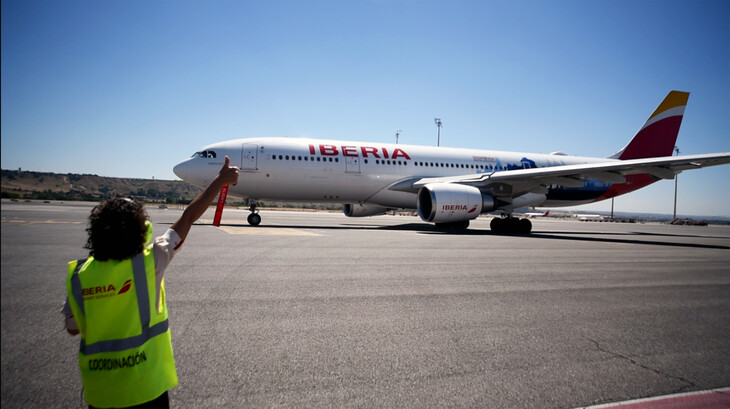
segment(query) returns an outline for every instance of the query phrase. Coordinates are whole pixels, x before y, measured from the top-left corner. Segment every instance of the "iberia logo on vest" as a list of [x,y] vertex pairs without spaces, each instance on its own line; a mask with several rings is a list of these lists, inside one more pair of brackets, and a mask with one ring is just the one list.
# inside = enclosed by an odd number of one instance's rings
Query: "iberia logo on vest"
[[84,288],[82,290],[82,294],[85,300],[103,298],[110,297],[123,294],[129,291],[131,287],[132,282],[131,278],[124,282],[124,283],[118,292],[113,284]]

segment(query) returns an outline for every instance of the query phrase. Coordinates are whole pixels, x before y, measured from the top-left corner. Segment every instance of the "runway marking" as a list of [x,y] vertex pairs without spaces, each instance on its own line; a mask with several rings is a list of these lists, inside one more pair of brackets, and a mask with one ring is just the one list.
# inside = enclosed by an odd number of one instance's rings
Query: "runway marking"
[[40,224],[82,224],[83,222],[68,221],[52,220],[42,220],[30,221],[19,219],[7,220],[9,219],[2,219],[2,223],[29,224],[27,225]]
[[654,409],[677,408],[725,409],[730,408],[730,388],[723,388],[711,390],[676,394],[605,404],[580,408],[581,409]]
[[[217,227],[221,230],[232,235],[252,235],[275,236],[322,236],[319,234],[313,233],[291,228],[275,228],[265,227],[243,226],[222,226]],[[199,219],[200,224],[212,224],[212,220]]]

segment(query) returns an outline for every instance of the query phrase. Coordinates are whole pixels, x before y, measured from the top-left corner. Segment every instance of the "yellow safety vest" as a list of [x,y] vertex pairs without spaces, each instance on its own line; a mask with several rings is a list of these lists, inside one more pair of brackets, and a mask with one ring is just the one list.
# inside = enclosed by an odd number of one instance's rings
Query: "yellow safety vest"
[[155,265],[151,247],[147,247],[135,257],[121,261],[111,260],[100,262],[90,258],[69,262],[68,266],[67,291],[70,305],[81,334],[79,362],[87,404],[97,407],[123,407],[136,405],[155,399],[178,384],[172,348],[163,281],[160,294],[160,303],[156,306],[155,275]]

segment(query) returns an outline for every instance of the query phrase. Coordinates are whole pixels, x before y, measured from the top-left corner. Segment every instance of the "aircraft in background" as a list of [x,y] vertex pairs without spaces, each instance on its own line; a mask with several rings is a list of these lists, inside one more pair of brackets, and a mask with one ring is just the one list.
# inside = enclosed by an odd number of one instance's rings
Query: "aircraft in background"
[[603,215],[595,214],[573,214],[573,217],[580,221],[602,221],[606,219]]
[[672,179],[682,171],[730,163],[730,152],[699,155],[672,156],[689,93],[672,90],[629,143],[615,154],[607,158],[568,156],[562,153],[544,154],[317,139],[269,137],[230,140],[206,146],[174,167],[174,173],[188,183],[204,187],[216,176],[227,155],[241,170],[238,184],[229,188],[229,194],[246,198],[250,207],[249,224],[256,226],[262,221],[257,208],[258,200],[342,203],[345,215],[351,217],[380,215],[392,209],[417,209],[421,219],[445,228],[466,228],[471,220],[484,213],[499,213],[489,224],[493,232],[528,233],[533,228],[530,220],[513,218],[514,209],[528,207],[559,207],[592,203],[634,191],[662,179]]
[[528,218],[542,217],[546,217],[548,216],[550,211],[548,210],[546,211],[541,213],[539,212],[531,212],[525,213],[522,215]]

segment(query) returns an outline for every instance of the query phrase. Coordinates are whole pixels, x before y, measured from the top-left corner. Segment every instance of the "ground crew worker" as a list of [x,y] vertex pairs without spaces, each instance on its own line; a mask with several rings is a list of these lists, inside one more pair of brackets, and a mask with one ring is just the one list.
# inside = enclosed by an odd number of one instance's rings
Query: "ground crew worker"
[[92,210],[89,220],[87,248],[90,252],[89,258],[70,262],[66,283],[68,296],[63,309],[66,319],[66,329],[72,335],[81,334],[79,361],[85,399],[90,408],[142,407],[146,408],[169,407],[168,390],[178,385],[167,317],[163,276],[167,266],[185,239],[192,225],[206,210],[224,185],[236,185],[238,178],[238,168],[230,165],[230,160],[226,155],[225,163],[212,183],[190,203],[178,220],[161,236],[148,245],[152,235],[152,225],[148,220],[142,203],[128,198],[119,197],[102,202]]

